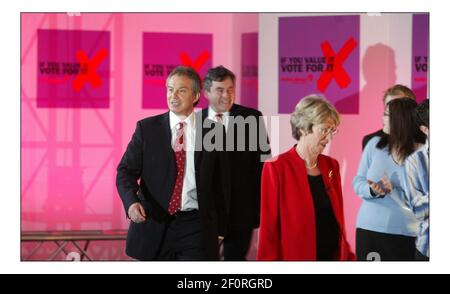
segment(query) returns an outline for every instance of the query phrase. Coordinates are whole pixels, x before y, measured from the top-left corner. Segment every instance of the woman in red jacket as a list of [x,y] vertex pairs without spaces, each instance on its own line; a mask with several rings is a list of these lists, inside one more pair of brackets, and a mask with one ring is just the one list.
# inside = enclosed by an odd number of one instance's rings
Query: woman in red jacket
[[264,164],[261,187],[261,222],[260,227],[257,260],[354,260],[355,256],[350,250],[345,234],[345,230],[341,182],[338,163],[335,159],[321,154],[326,146],[337,132],[337,127],[340,121],[338,112],[326,99],[317,95],[310,95],[303,98],[297,105],[291,117],[292,136],[299,141],[293,148]]

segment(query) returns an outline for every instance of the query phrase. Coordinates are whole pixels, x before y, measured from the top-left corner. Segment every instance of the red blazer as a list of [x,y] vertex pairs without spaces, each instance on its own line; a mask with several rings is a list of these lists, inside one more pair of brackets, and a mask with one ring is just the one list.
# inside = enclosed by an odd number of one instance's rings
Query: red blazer
[[[262,175],[261,190],[261,219],[257,259],[262,260],[316,260],[316,229],[314,205],[310,189],[304,162],[293,148],[270,161],[265,162]],[[336,253],[336,260],[354,260],[355,256],[351,251],[346,238],[343,211],[343,203],[341,181],[338,162],[333,158],[323,155],[318,156],[318,165],[340,229],[340,240],[339,249]]]

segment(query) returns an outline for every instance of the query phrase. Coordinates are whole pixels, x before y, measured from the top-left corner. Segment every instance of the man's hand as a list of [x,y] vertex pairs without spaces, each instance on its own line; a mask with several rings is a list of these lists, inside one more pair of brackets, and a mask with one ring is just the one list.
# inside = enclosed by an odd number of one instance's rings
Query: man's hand
[[128,210],[128,215],[133,222],[138,223],[144,222],[146,219],[146,215],[145,210],[141,203],[137,202],[131,205]]

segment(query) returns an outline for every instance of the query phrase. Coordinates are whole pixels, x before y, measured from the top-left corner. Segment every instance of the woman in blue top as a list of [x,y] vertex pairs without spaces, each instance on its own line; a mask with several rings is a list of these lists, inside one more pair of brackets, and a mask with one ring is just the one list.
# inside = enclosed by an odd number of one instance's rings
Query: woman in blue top
[[415,110],[417,103],[409,98],[398,98],[388,103],[383,116],[383,130],[384,134],[380,137],[375,137],[370,140],[363,152],[357,174],[353,181],[353,187],[356,193],[363,201],[357,217],[356,250],[358,260],[414,260],[415,248],[415,239],[418,227],[418,223],[407,203],[404,189],[405,159],[426,141],[415,122]]

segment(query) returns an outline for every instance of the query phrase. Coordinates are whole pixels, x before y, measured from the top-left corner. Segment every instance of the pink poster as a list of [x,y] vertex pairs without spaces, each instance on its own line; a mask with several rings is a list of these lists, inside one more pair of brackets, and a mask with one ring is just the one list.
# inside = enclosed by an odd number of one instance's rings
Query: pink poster
[[[183,65],[191,66],[196,69],[202,79],[204,78],[208,69],[212,67],[212,34],[163,33],[143,33],[143,108],[167,109],[165,81],[168,75],[176,66]],[[202,93],[198,107],[207,107],[207,102]]]
[[46,108],[109,108],[110,46],[110,33],[106,31],[60,30],[38,30],[37,93],[37,107]]
[[341,114],[359,114],[359,56],[360,20],[358,15],[342,16],[280,17],[279,24],[279,113],[292,113],[300,98],[313,93],[322,93],[332,102]]
[[428,97],[427,91],[428,89],[428,67],[429,45],[429,13],[423,14],[414,14],[413,18],[412,63],[412,90],[415,92],[418,103],[422,101]]
[[242,75],[241,82],[241,92],[240,103],[245,106],[253,108],[258,108],[258,33],[246,33],[242,35],[242,59],[241,71]]

